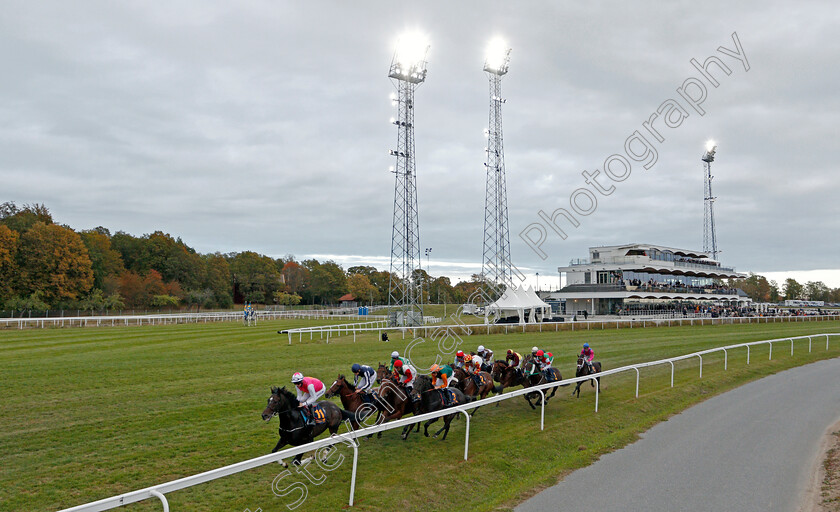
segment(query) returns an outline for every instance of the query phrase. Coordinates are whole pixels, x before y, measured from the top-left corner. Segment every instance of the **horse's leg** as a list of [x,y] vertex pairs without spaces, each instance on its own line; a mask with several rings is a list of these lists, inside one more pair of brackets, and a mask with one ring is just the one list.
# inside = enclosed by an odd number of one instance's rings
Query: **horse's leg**
[[286,445],[288,443],[284,442],[282,436],[280,440],[278,440],[278,441],[274,448],[271,451],[271,453],[274,453],[278,451],[281,447]]
[[450,426],[452,420],[454,415],[451,415],[445,418],[444,419],[444,425],[443,429],[445,429],[443,437],[441,440],[444,441],[446,438],[448,434]]
[[524,396],[524,397],[532,409],[535,409],[535,405],[531,402],[531,398],[532,394],[530,393],[525,395]]

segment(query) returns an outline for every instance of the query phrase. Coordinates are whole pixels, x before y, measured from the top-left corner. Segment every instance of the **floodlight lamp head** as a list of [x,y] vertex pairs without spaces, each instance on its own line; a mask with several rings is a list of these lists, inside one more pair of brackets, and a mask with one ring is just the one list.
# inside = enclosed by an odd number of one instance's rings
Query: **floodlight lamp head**
[[488,44],[485,58],[484,71],[493,74],[501,76],[508,72],[509,63],[511,50],[503,39],[498,37],[491,40]]
[[702,160],[706,162],[710,162],[714,161],[716,150],[716,144],[714,140],[710,140],[706,142],[706,152],[702,158]]
[[426,37],[418,32],[407,32],[399,38],[389,73],[389,77],[417,84],[422,83],[425,79],[427,71],[426,68],[426,57],[430,46]]

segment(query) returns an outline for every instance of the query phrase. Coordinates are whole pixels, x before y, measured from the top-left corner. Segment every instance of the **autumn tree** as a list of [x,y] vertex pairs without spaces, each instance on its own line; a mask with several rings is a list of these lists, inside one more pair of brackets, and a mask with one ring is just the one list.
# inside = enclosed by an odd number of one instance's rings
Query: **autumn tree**
[[19,274],[17,289],[19,295],[25,296],[37,291],[43,292],[43,301],[53,306],[76,300],[91,289],[93,285],[93,274],[91,261],[86,248],[80,236],[71,229],[53,224],[47,224],[39,221],[34,224],[21,236],[16,258]]
[[251,302],[266,303],[267,299],[272,301],[274,292],[281,290],[281,278],[271,257],[261,255],[250,251],[246,251],[232,256],[229,260],[230,271],[235,286],[245,301]]
[[112,248],[110,239],[105,228],[96,228],[98,229],[80,232],[80,235],[88,251],[89,256],[91,260],[94,279],[94,287],[98,289],[104,289],[105,279],[109,276],[117,276],[124,272],[125,268],[120,253]]
[[17,207],[14,202],[7,202],[0,205],[0,223],[19,233],[27,231],[37,223],[40,222],[48,225],[53,223],[53,219],[47,207],[42,204],[25,205],[21,208]]
[[15,259],[16,254],[18,250],[19,238],[19,234],[4,225],[0,224],[0,304],[12,298],[13,294],[13,281],[17,275],[17,265]]
[[784,286],[784,300],[793,300],[802,299],[804,292],[804,288],[802,284],[798,283],[795,279],[791,278],[786,278]]
[[362,274],[351,274],[346,281],[347,290],[358,300],[365,302],[372,303],[372,299],[374,295],[378,295],[378,291],[376,287],[372,285],[368,277]]

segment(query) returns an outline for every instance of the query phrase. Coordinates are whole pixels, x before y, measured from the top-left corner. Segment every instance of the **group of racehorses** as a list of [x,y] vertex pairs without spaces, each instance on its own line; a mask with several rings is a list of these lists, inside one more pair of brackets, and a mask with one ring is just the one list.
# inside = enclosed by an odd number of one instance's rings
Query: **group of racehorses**
[[[376,369],[378,388],[369,394],[357,393],[353,385],[341,373],[325,393],[325,398],[340,397],[342,408],[330,401],[316,402],[323,415],[322,421],[308,427],[295,393],[283,388],[273,387],[262,417],[266,422],[276,415],[279,419],[279,439],[272,453],[287,445],[297,446],[311,442],[327,429],[334,436],[343,422],[348,420],[353,429],[358,429],[363,421],[367,427],[398,419],[411,414],[418,415],[466,404],[473,400],[485,398],[490,392],[502,393],[504,389],[520,385],[526,388],[563,380],[558,369],[550,367],[540,372],[537,361],[529,353],[518,366],[510,366],[504,361],[497,361],[485,366],[475,376],[467,373],[462,367],[455,367],[447,389],[436,389],[428,375],[418,375],[410,392],[395,378],[386,365],[380,363]],[[602,371],[600,362],[594,361],[591,367],[579,356],[577,361],[576,378]],[[558,387],[553,387],[550,394],[543,395],[536,392],[523,395],[533,410],[544,398],[546,405],[556,392]],[[432,436],[437,437],[442,432],[445,441],[452,420],[458,415],[458,411],[443,417],[444,425]],[[405,441],[415,424],[404,426],[401,436]],[[424,436],[429,437],[428,427],[439,419],[435,418],[424,422]],[[580,395],[580,387],[583,381],[579,381],[571,395]],[[372,418],[373,413],[378,413],[374,423],[368,424],[365,420]],[[302,453],[295,457],[294,463],[300,464]],[[330,448],[325,449],[324,457],[328,456]],[[420,426],[419,421],[415,426],[418,433]]]

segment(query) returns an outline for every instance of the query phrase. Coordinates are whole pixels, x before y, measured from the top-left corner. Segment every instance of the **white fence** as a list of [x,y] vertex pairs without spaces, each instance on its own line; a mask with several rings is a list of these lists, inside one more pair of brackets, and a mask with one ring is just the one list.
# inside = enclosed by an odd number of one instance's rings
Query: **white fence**
[[[69,327],[130,326],[218,322],[242,322],[244,317],[242,311],[235,312],[220,312],[142,315],[96,316],[55,317],[35,318],[0,318],[0,327],[22,329],[26,328]],[[324,311],[257,311],[257,320],[300,319],[328,319],[343,320],[386,319],[384,315],[364,315],[341,313],[332,314]]]
[[467,410],[536,392],[541,394],[540,430],[544,430],[545,418],[545,392],[552,388],[591,380],[595,385],[595,412],[598,412],[600,387],[596,378],[632,371],[636,373],[635,397],[639,395],[640,369],[667,364],[671,365],[671,387],[674,387],[674,362],[699,358],[699,378],[702,378],[703,356],[709,354],[722,351],[724,355],[724,369],[728,369],[728,354],[730,350],[746,347],[747,351],[746,363],[750,364],[750,348],[757,345],[769,344],[769,359],[772,359],[773,343],[790,342],[790,351],[793,356],[795,341],[807,339],[810,354],[814,340],[825,337],[825,348],[829,349],[830,336],[840,336],[840,333],[826,333],[782,338],[743,343],[710,349],[667,359],[630,365],[606,371],[590,376],[569,379],[514,391],[443,410],[402,419],[376,426],[369,427],[318,440],[308,444],[284,450],[195,475],[63,510],[62,512],[95,512],[108,510],[152,498],[160,499],[164,512],[169,512],[169,506],[165,495],[174,491],[190,487],[266,465],[279,462],[283,459],[341,443],[351,446],[354,452],[348,505],[353,507],[358,459],[359,444],[357,439],[375,433],[400,428],[420,422],[457,413],[463,414],[466,420],[464,460],[469,458],[470,415]]
[[[354,343],[358,335],[375,333],[377,339],[381,339],[382,332],[400,332],[404,340],[407,331],[413,335],[421,334],[428,339],[430,331],[450,330],[461,335],[481,335],[535,332],[558,332],[562,330],[603,330],[609,328],[636,328],[670,326],[734,325],[739,324],[796,322],[840,320],[840,315],[808,316],[760,317],[735,317],[660,319],[650,318],[610,319],[563,322],[545,322],[522,324],[461,324],[408,327],[389,327],[386,322],[368,322],[376,325],[354,324],[331,325],[297,328],[281,331],[281,334],[287,334],[290,346],[295,336],[302,342],[306,333],[311,341],[316,333],[329,344],[330,337],[352,334]],[[434,318],[438,323],[441,319]]]

